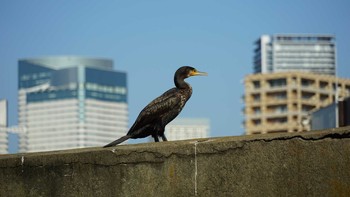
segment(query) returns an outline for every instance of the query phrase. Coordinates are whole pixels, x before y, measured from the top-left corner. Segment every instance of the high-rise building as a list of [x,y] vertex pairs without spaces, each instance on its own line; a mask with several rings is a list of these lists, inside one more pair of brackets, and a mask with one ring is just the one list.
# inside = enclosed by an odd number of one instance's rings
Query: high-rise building
[[208,119],[200,118],[177,118],[168,124],[165,129],[165,134],[167,138],[169,141],[180,140],[199,138],[205,138],[209,137],[210,129],[210,123]]
[[7,100],[1,99],[0,100],[0,154],[7,154],[8,152],[8,135],[7,131],[8,121],[8,112],[7,108],[8,104],[7,105]]
[[245,115],[245,128],[246,134],[253,134],[279,132],[297,132],[310,130],[310,124],[307,122],[309,113],[310,112],[333,103],[337,94],[340,99],[345,98],[350,96],[350,79],[341,79],[334,76],[300,72],[281,72],[277,73],[248,75],[245,79],[245,107],[244,111]]
[[256,47],[254,51],[254,73],[270,73],[288,71],[298,71],[332,75],[335,75],[336,55],[335,37],[331,35],[286,34],[278,34],[276,35],[262,35],[255,43]]
[[20,152],[44,151],[104,145],[119,136],[125,135],[128,123],[127,88],[126,77],[126,73],[113,70],[113,61],[106,59],[89,58],[70,56],[60,56],[56,57],[50,57],[26,59],[19,60],[18,83],[19,123],[19,127],[25,128],[25,133],[20,134]]

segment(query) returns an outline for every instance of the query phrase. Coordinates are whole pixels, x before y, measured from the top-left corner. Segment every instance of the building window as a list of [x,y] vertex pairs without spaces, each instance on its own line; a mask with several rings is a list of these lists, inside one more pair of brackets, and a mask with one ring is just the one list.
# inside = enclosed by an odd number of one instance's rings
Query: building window
[[287,98],[287,93],[285,92],[278,92],[274,93],[268,93],[267,95],[268,99],[284,100]]
[[254,90],[255,89],[259,89],[260,87],[260,81],[253,81]]
[[312,110],[313,108],[314,110],[314,106],[308,105],[302,105],[302,112],[308,112]]
[[301,85],[304,87],[308,87],[312,85],[313,85],[313,81],[311,80],[306,79],[302,79],[301,81]]
[[268,106],[268,113],[273,114],[282,114],[287,112],[287,106],[285,105],[276,105],[272,106]]
[[305,100],[311,99],[314,95],[314,93],[304,92],[302,92],[302,99],[307,99]]
[[254,102],[260,102],[261,99],[260,94],[253,94],[253,98]]
[[253,124],[256,126],[261,125],[261,119],[255,119],[254,121],[253,119]]
[[271,124],[274,124],[287,123],[287,117],[282,117],[284,118],[271,118],[267,119],[267,122]]
[[268,80],[269,85],[271,88],[280,87],[285,87],[287,83],[286,84],[286,79],[274,79],[272,80]]
[[320,94],[320,99],[322,102],[328,99],[330,97],[326,94]]
[[253,108],[254,114],[258,115],[261,114],[261,110],[260,107],[255,107]]
[[321,81],[320,84],[320,89],[326,89],[328,85],[328,83],[323,81]]
[[276,106],[275,111],[277,113],[282,113],[287,112],[287,106],[286,105],[282,105],[280,106]]

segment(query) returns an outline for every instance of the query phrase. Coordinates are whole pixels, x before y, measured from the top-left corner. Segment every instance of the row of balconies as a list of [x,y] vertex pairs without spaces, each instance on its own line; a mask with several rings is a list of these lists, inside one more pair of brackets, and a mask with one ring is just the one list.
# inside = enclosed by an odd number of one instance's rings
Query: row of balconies
[[298,118],[298,116],[292,116],[292,118],[285,116],[284,118],[268,118],[263,122],[262,123],[262,119],[253,120],[253,121],[247,123],[246,121],[245,126],[247,133],[260,133],[265,131],[268,130],[268,132],[280,131],[283,130],[291,132],[302,131],[308,130],[309,129],[308,125],[302,125],[301,121],[302,117]]
[[[287,85],[270,87],[262,87],[260,88],[246,87],[245,91],[249,94],[255,93],[266,92],[271,92],[286,91],[296,89],[298,89],[313,92],[317,93],[334,94],[335,94],[336,91],[334,87],[333,88],[327,87],[329,86],[319,87],[321,86],[318,87],[314,85],[307,85],[309,86],[304,85],[291,84]],[[339,87],[339,91],[350,94],[350,86],[345,86],[345,88]]]
[[245,106],[252,107],[257,107],[263,105],[267,106],[276,105],[281,105],[291,103],[297,103],[313,105],[319,105],[321,106],[329,104],[335,99],[334,96],[326,95],[306,95],[299,97],[295,95],[293,95],[293,96],[287,99],[276,98],[272,96],[268,97],[266,97],[262,100],[258,100],[256,99],[251,102],[247,101]]
[[304,105],[304,108],[300,111],[296,109],[292,111],[272,111],[261,113],[263,112],[248,114],[246,114],[246,120],[253,120],[267,118],[281,118],[291,116],[304,116],[308,115],[308,112],[314,109],[315,109],[315,107],[310,105]]

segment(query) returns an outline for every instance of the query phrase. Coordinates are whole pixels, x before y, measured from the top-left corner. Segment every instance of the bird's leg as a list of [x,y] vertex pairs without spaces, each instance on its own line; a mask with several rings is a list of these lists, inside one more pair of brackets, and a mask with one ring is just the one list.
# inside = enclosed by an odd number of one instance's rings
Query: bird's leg
[[159,142],[159,139],[157,135],[153,135],[152,137],[153,137],[155,142]]
[[164,133],[161,135],[163,141],[168,141]]

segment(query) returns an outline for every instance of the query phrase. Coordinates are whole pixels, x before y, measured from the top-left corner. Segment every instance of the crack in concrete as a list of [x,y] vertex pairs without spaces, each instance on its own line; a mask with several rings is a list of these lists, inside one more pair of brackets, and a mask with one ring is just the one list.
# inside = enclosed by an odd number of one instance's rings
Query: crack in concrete
[[197,140],[194,144],[194,148],[195,164],[195,171],[194,176],[195,186],[194,191],[196,197],[197,195],[197,179],[198,171],[197,152],[197,146],[198,142]]
[[55,167],[64,165],[65,166],[69,166],[77,164],[86,165],[91,165],[96,166],[107,167],[123,165],[130,165],[149,164],[157,164],[164,163],[164,161],[141,161],[123,162],[119,162],[111,164],[107,164],[88,162],[82,162],[76,161],[78,162],[69,162],[69,163],[50,165],[52,164],[44,165],[29,165],[31,164],[23,165],[19,165],[8,167],[0,167],[0,169],[19,168],[21,168],[23,173],[23,169],[26,167],[27,168],[38,168],[51,167]]
[[312,137],[307,137],[302,135],[286,136],[274,138],[268,139],[255,139],[247,141],[245,142],[265,141],[263,142],[281,141],[290,140],[295,138],[307,141],[317,141],[327,139],[341,139],[350,138],[350,132],[345,132],[343,133],[332,133],[325,135],[316,137],[310,136]]

